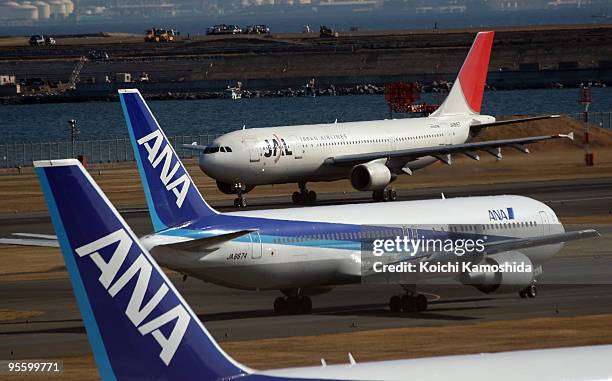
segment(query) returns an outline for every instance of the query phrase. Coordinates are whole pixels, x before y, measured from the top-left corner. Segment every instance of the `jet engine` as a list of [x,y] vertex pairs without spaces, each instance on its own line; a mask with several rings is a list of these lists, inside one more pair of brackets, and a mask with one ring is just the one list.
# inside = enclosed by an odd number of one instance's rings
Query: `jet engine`
[[525,255],[519,252],[511,251],[490,255],[477,265],[491,265],[491,267],[498,267],[511,266],[519,271],[492,271],[484,272],[480,271],[466,272],[461,273],[459,279],[463,284],[473,286],[484,293],[507,293],[522,290],[532,283],[534,276],[534,267],[530,259]]
[[351,171],[350,179],[352,186],[356,189],[361,191],[380,190],[384,189],[392,180],[392,175],[389,169],[385,164],[378,162],[372,162],[356,165]]
[[[216,181],[217,187],[222,193],[227,194],[237,194],[236,189],[233,184],[226,183],[218,181]],[[254,186],[249,186],[247,185],[243,191],[242,193],[247,193],[254,189]]]

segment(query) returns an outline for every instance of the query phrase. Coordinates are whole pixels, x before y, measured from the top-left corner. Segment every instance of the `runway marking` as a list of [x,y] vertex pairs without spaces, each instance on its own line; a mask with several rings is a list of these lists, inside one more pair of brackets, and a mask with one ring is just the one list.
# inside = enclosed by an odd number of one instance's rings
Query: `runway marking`
[[570,202],[590,201],[592,200],[607,200],[612,199],[612,196],[603,196],[601,197],[580,198],[572,199],[551,200],[543,201],[546,203],[551,203]]

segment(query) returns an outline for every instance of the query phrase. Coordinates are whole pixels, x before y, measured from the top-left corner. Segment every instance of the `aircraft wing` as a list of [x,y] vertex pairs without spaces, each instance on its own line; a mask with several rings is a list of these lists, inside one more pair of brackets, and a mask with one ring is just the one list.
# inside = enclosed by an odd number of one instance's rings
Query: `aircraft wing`
[[195,144],[196,143],[191,143],[193,144],[181,144],[181,148],[188,149],[196,151],[204,151],[207,147],[207,146]]
[[462,153],[476,160],[480,160],[476,151],[486,151],[493,155],[499,159],[502,157],[501,152],[501,147],[511,147],[526,153],[530,152],[524,145],[552,139],[566,138],[572,140],[574,139],[573,131],[568,134],[548,135],[520,138],[496,140],[449,145],[443,145],[411,149],[383,151],[360,154],[345,155],[330,157],[325,160],[325,164],[332,165],[339,165],[358,164],[384,158],[404,158],[411,160],[426,156],[433,156],[450,165],[451,163],[451,154]]
[[9,245],[27,246],[50,247],[59,247],[59,243],[55,235],[42,234],[28,233],[14,233],[11,235],[21,237],[27,237],[25,238],[0,238],[0,244]]
[[493,242],[487,243],[484,244],[486,254],[488,255],[506,251],[521,249],[565,242],[593,237],[599,237],[600,233],[594,229],[586,229],[582,230],[555,234],[550,235],[525,238],[519,238]]
[[483,123],[473,124],[469,127],[475,128],[479,128],[494,127],[503,125],[514,124],[525,123],[533,121],[548,119],[560,118],[562,115],[543,115],[539,116],[521,118],[518,118],[505,120],[497,121],[489,123]]

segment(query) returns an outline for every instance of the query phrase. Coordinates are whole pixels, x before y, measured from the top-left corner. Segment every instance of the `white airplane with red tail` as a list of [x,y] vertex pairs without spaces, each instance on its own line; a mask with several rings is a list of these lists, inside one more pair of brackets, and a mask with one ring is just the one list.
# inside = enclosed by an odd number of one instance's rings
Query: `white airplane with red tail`
[[198,165],[202,170],[217,181],[218,188],[224,193],[237,195],[235,206],[247,206],[243,194],[259,185],[297,182],[300,190],[293,193],[293,203],[313,203],[316,199],[316,193],[306,189],[306,182],[331,181],[348,178],[355,189],[362,191],[372,191],[374,200],[379,201],[395,200],[397,194],[389,185],[401,174],[407,174],[438,161],[451,165],[451,154],[462,154],[479,161],[478,151],[487,152],[501,160],[501,147],[512,147],[528,154],[527,144],[558,138],[573,139],[573,133],[476,142],[470,141],[484,128],[556,117],[552,115],[501,121],[496,121],[495,117],[480,114],[494,32],[479,32],[448,96],[438,109],[428,117],[403,119],[245,129],[228,133],[219,137],[209,146],[190,144],[182,147],[202,151]]

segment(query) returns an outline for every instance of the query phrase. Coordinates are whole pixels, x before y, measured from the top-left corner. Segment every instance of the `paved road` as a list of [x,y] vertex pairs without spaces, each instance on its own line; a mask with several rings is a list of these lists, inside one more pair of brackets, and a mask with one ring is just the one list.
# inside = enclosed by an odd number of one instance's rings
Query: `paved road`
[[[394,327],[444,325],[508,319],[612,313],[612,269],[611,239],[608,233],[599,240],[590,240],[569,244],[561,254],[546,266],[538,298],[524,300],[515,295],[486,295],[467,287],[423,286],[422,291],[427,292],[431,301],[430,310],[425,313],[411,315],[393,314],[386,309],[387,298],[400,290],[397,286],[342,286],[327,294],[313,297],[314,311],[310,316],[274,316],[270,307],[278,292],[255,292],[231,290],[192,279],[183,282],[177,276],[172,279],[217,340],[236,340],[331,333]],[[45,313],[27,320],[0,322],[0,358],[37,357],[57,357],[90,353],[83,326],[68,280],[4,281],[0,278],[0,309],[35,310]],[[586,216],[607,214],[612,208],[612,179],[537,183],[521,183],[508,185],[474,186],[399,192],[402,199],[417,199],[435,197],[443,191],[447,197],[487,194],[524,194],[546,202],[561,216]],[[52,229],[46,216],[16,216],[0,218],[0,237],[16,231],[51,233]],[[139,235],[149,232],[150,226],[146,212],[131,212],[124,215]],[[337,202],[342,193],[322,195],[322,204]],[[255,208],[268,207],[275,199],[251,200]],[[354,202],[366,202],[359,194],[349,194],[346,198]],[[275,200],[284,203],[285,195]],[[606,233],[609,227],[601,226]]]

